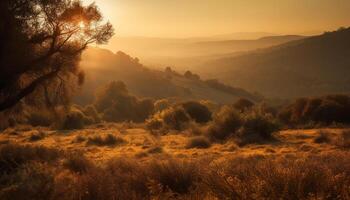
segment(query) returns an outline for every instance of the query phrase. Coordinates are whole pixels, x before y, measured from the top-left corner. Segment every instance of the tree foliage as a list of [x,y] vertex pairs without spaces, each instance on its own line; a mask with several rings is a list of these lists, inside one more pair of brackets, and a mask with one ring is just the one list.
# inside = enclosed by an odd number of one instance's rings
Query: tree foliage
[[11,108],[24,98],[28,103],[41,105],[44,101],[48,106],[67,102],[74,86],[82,84],[84,80],[84,74],[79,68],[79,61],[81,53],[86,49],[88,45],[93,43],[102,44],[107,42],[113,34],[113,28],[111,24],[107,22],[103,22],[102,16],[95,4],[84,6],[80,0],[1,0],[0,5],[0,99],[0,111]]
[[126,86],[123,82],[119,81],[112,81],[99,91],[96,98],[95,105],[98,111],[103,114],[103,119],[107,121],[114,122],[121,122],[126,121],[141,122],[148,118],[149,115],[153,113],[154,107],[152,99],[141,99],[131,95],[128,90]]

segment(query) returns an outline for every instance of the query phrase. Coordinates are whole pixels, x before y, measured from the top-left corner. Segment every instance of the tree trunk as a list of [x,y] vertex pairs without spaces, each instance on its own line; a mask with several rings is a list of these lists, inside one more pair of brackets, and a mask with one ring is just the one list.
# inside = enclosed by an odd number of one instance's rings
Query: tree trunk
[[45,81],[52,78],[57,75],[57,74],[60,70],[60,68],[57,69],[37,79],[17,93],[15,96],[12,96],[3,100],[4,101],[0,102],[0,112],[1,112],[14,106],[25,97],[30,94],[41,84]]

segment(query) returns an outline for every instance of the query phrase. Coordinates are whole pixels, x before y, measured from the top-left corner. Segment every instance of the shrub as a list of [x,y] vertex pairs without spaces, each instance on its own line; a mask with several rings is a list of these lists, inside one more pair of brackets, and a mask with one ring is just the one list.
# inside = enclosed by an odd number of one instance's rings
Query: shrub
[[200,174],[198,166],[194,163],[177,160],[170,160],[163,162],[153,162],[149,167],[151,179],[155,181],[161,185],[163,190],[167,190],[168,189],[172,192],[179,194],[185,194],[190,192],[195,186],[199,179],[199,174]]
[[88,142],[86,142],[90,145],[105,146],[113,146],[126,143],[126,142],[123,138],[119,137],[114,136],[116,135],[111,134],[107,134],[105,135],[96,135],[88,138]]
[[260,114],[255,112],[251,112],[246,114],[244,114],[242,122],[243,120],[242,126],[239,130],[239,139],[241,144],[254,143],[258,143],[272,138],[272,133],[273,133],[278,130],[278,125],[271,116],[267,115]]
[[162,120],[155,117],[151,117],[153,118],[147,119],[145,125],[146,123],[146,128],[152,131],[156,130],[160,130],[163,126],[163,122]]
[[87,125],[91,125],[95,123],[95,121],[93,117],[88,116],[84,116],[83,119],[84,126]]
[[177,130],[184,130],[188,125],[191,120],[190,117],[182,107],[177,107],[174,107],[167,109],[160,113],[160,116],[163,121],[163,122],[166,127],[167,128]]
[[251,101],[245,98],[241,98],[237,100],[233,105],[234,108],[241,112],[244,112],[252,108],[255,104]]
[[133,121],[138,122],[144,122],[154,111],[154,105],[153,100],[149,99],[138,99],[136,105],[136,110],[135,108],[136,116],[133,120]]
[[[132,200],[143,199],[261,199],[348,199],[350,193],[349,189],[350,179],[350,153],[346,151],[335,151],[331,153],[313,154],[305,154],[301,153],[294,156],[264,156],[260,155],[227,157],[214,160],[210,159],[186,161],[182,159],[166,159],[162,161],[157,160],[145,162],[127,158],[114,158],[104,163],[98,162],[98,165],[86,159],[79,153],[75,154],[63,153],[56,150],[40,147],[34,147],[14,145],[1,145],[0,151],[0,199],[9,200],[50,199],[54,200],[79,199],[94,199],[99,200],[128,199]],[[64,158],[63,163],[60,158]]]
[[84,173],[88,171],[93,165],[90,160],[89,160],[82,154],[78,153],[74,153],[68,155],[63,162],[63,166],[72,171],[78,173]]
[[314,140],[315,143],[330,143],[331,141],[331,139],[329,133],[325,131],[319,131],[317,136]]
[[30,141],[32,141],[33,142],[41,140],[46,137],[46,134],[44,132],[40,131],[35,131],[30,135],[29,140]]
[[7,172],[15,170],[20,167],[26,164],[34,161],[47,163],[56,161],[60,156],[60,152],[58,150],[39,146],[26,146],[11,144],[7,144],[5,145],[1,145],[0,148],[0,171],[3,172]]
[[32,110],[27,117],[27,121],[30,125],[35,127],[36,126],[50,126],[53,122],[53,118],[52,114],[51,114],[47,111]]
[[101,118],[99,114],[94,106],[95,105],[89,105],[85,107],[83,111],[83,112],[86,116],[91,118],[93,119],[93,123],[99,123],[101,122]]
[[225,106],[215,115],[213,120],[209,125],[206,132],[208,136],[211,140],[218,141],[223,141],[235,135],[237,130],[239,129],[242,123],[242,120],[240,116],[234,108],[227,106]]
[[196,81],[200,80],[200,76],[196,74],[191,72],[192,71],[187,71],[184,73],[184,77],[188,79],[194,80],[198,80]]
[[6,182],[1,186],[0,199],[5,200],[33,200],[31,199],[39,200],[43,200],[50,199],[54,194],[55,186],[55,182],[54,177],[55,175],[51,168],[41,163],[31,163],[21,167],[19,170],[14,173],[9,175],[10,182]]
[[161,100],[157,100],[154,104],[154,108],[155,112],[160,112],[170,107],[171,104],[168,99],[159,99]]
[[[100,188],[107,190],[109,195],[110,195],[108,199],[128,199],[132,200],[145,199],[151,199],[150,197],[151,195],[149,189],[150,176],[146,166],[143,164],[141,164],[138,160],[128,159],[115,158],[109,161],[103,169],[103,171],[106,175],[102,177],[97,174],[96,178],[101,180],[102,185],[104,182],[106,187]],[[92,186],[96,185],[94,180],[91,180],[91,184]]]
[[207,189],[211,192],[216,199],[286,199],[290,200],[295,199],[309,199],[315,197],[319,199],[347,199],[349,194],[348,185],[350,183],[349,174],[350,163],[346,156],[350,155],[347,153],[338,153],[305,156],[299,157],[259,157],[253,156],[245,158],[237,157],[220,164],[220,167],[216,167],[210,168],[210,171],[203,182],[207,185]]
[[297,100],[293,103],[284,108],[278,115],[280,119],[286,123],[303,124],[314,122],[327,124],[331,124],[332,122],[343,123],[350,123],[350,97],[345,95],[330,95],[316,98],[302,98]]
[[186,146],[186,148],[194,148],[205,149],[211,147],[211,143],[209,139],[207,137],[201,136],[198,136],[190,138]]
[[87,120],[87,118],[81,111],[77,110],[71,110],[65,117],[61,128],[65,130],[80,129],[84,127],[85,123]]
[[338,136],[338,137],[335,142],[335,143],[338,147],[346,149],[350,149],[350,131],[348,130],[344,131]]
[[212,114],[210,110],[204,105],[198,102],[194,101],[190,101],[181,104],[184,109],[188,114],[191,118],[195,120],[195,122],[200,123],[205,123],[211,120],[212,118]]

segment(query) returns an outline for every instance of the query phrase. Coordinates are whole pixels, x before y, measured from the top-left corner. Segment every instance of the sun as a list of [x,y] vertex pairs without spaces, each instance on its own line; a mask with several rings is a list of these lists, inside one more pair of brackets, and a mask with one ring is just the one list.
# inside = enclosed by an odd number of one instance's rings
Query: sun
[[84,29],[86,26],[84,22],[80,22],[78,25],[80,29]]

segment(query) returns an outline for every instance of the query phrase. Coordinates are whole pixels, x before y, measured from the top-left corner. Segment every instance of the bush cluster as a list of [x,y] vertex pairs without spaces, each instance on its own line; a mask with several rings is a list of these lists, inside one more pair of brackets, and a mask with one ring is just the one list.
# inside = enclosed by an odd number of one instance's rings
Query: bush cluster
[[121,122],[125,121],[142,122],[147,119],[149,115],[153,113],[154,109],[154,105],[152,100],[148,99],[139,99],[134,96],[130,95],[126,87],[126,85],[122,82],[117,82],[113,81],[101,90],[97,96],[95,103],[97,110],[101,113],[104,120],[111,122]]
[[201,123],[206,123],[210,121],[212,114],[210,110],[204,105],[198,102],[194,101],[187,101],[189,102],[180,103],[167,108],[162,110],[162,111],[155,114],[146,121],[146,127],[151,130],[168,129],[181,131],[182,130],[187,129],[192,122]]
[[257,110],[249,110],[248,112],[240,113],[232,106],[224,106],[214,117],[213,121],[207,126],[205,133],[212,141],[224,141],[231,138],[237,140],[242,144],[249,143],[254,143],[262,141],[271,139],[274,132],[278,130],[278,124],[276,120],[270,115],[265,113],[258,112]]
[[214,117],[213,121],[210,123],[206,131],[206,134],[211,140],[216,141],[222,141],[227,139],[235,134],[241,126],[242,124],[242,119],[240,115],[233,107],[229,106],[225,106],[220,109],[220,110]]
[[304,124],[312,122],[320,123],[329,124],[333,122],[344,123],[350,123],[350,97],[346,95],[329,95],[321,97],[313,98],[302,98],[298,99],[293,103],[281,110],[278,115],[279,119],[288,124]]

